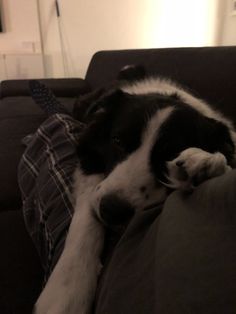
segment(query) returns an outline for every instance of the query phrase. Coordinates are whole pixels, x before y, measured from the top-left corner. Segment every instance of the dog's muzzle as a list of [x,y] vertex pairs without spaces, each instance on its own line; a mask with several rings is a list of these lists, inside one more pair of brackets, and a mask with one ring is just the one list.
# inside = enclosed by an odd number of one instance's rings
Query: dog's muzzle
[[129,221],[132,217],[134,215],[135,209],[128,201],[124,200],[113,194],[109,194],[104,196],[103,196],[100,202],[100,206],[99,210],[101,219],[108,225],[114,226],[119,225],[120,225]]

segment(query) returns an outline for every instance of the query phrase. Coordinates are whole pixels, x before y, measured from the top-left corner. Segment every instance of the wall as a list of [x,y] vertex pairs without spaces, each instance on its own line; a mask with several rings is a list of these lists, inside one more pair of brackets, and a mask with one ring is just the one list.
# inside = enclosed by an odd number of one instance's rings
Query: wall
[[3,21],[4,32],[0,34],[0,80],[8,79],[27,78],[36,78],[44,76],[44,70],[41,52],[41,46],[36,1],[28,0],[1,0],[1,14]]
[[221,36],[220,40],[220,44],[223,45],[236,45],[236,10],[233,15],[232,6],[233,0],[224,0],[225,2],[225,7],[223,11],[223,20]]
[[[54,44],[58,47],[58,32],[60,26],[63,34],[63,45],[66,51],[66,59],[64,63],[65,76],[84,76],[91,56],[98,50],[111,49],[116,49],[139,48],[147,47],[146,38],[147,27],[145,26],[151,11],[151,0],[121,0],[117,1],[103,0],[98,1],[94,0],[63,0],[59,1],[61,10],[61,18],[57,21],[55,8],[53,0],[42,0],[42,13],[43,25],[50,27],[44,30],[45,38],[45,49],[48,54],[52,53],[54,57],[57,51],[53,51],[53,46],[50,42],[51,39],[57,40]],[[52,68],[56,68],[57,64],[53,56],[52,64]],[[51,12],[50,14],[45,12]]]
[[74,0],[66,1],[62,1],[62,10],[66,22],[70,19],[70,24],[65,24],[65,30],[68,36],[68,42],[70,45],[70,54],[74,67],[73,69],[75,73],[80,73],[84,75],[86,67],[93,53],[99,50],[114,49],[141,48],[146,47],[145,36],[146,28],[145,24],[149,14],[149,0],[121,0],[117,1],[103,0],[98,1],[94,0],[87,1],[85,0]]
[[[59,34],[58,21],[56,13],[55,0],[39,0],[39,13],[43,40],[43,44],[45,68],[45,77],[61,77],[66,76],[64,72],[63,66],[62,51],[61,42]],[[68,18],[67,23],[70,23],[70,18]],[[70,73],[70,76],[73,76],[73,73]]]
[[[65,76],[84,76],[90,59],[94,52],[99,50],[114,49],[119,49],[184,46],[205,46],[217,44],[218,37],[216,33],[217,25],[217,16],[219,4],[222,0],[126,0],[113,1],[109,0],[60,0],[61,16],[60,20],[63,37],[64,46],[66,51],[65,70]],[[50,0],[42,0],[44,15],[43,14],[44,24],[52,28],[45,30],[46,38],[45,44],[46,50],[54,55],[54,59],[52,69],[57,67],[58,62],[55,61],[59,58],[53,49],[56,45],[59,48],[58,26],[56,20],[54,1]],[[54,45],[49,41],[54,39]],[[46,14],[47,10],[50,14]],[[45,15],[47,19],[45,23]]]
[[1,5],[3,12],[3,21],[7,31],[0,34],[0,53],[19,53],[40,52],[40,39],[38,26],[37,11],[36,1],[28,0],[3,0]]
[[[217,18],[220,6],[225,0],[123,0],[116,1],[106,0],[58,0],[61,11],[61,18],[57,19],[55,4],[55,0],[38,0],[40,4],[40,18],[43,40],[43,48],[45,55],[46,77],[76,76],[84,77],[89,62],[93,54],[99,50],[143,48],[156,47],[191,46],[204,46],[218,44],[221,24]],[[36,51],[40,50],[39,40],[40,36],[36,11],[37,5],[37,0],[3,0],[6,11],[6,20],[10,27],[10,32],[0,35],[0,53],[3,46],[11,50],[17,49],[21,51],[29,49],[26,43],[34,42]],[[60,38],[60,29],[62,34]]]

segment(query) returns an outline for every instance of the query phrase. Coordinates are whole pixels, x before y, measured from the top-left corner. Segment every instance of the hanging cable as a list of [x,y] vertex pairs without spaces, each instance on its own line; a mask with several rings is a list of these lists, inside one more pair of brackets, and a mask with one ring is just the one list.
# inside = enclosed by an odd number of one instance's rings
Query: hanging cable
[[68,77],[69,73],[67,61],[65,47],[64,49],[64,44],[62,30],[61,19],[61,15],[60,8],[58,0],[55,0],[56,11],[58,23],[58,28],[60,40],[61,51],[63,64],[64,73],[65,77]]
[[43,65],[44,76],[46,76],[46,71],[45,54],[44,40],[43,36],[42,27],[41,12],[39,0],[36,1],[37,6],[38,20],[39,29],[40,41],[40,45],[42,57],[42,61]]

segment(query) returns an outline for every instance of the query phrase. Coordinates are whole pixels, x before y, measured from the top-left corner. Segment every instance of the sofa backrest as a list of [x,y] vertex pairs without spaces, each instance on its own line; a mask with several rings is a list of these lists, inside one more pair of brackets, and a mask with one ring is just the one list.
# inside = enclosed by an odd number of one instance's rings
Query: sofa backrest
[[95,54],[90,63],[86,76],[87,81],[93,89],[107,85],[114,80],[117,74],[122,67],[129,64],[137,64],[144,65],[149,75],[158,75],[170,78],[177,81],[189,89],[199,97],[205,99],[231,119],[236,123],[236,107],[235,103],[236,95],[236,77],[235,73],[236,65],[236,47],[203,47],[201,48],[177,48],[155,49],[126,50],[116,51],[101,51]]
[[[53,91],[54,94],[58,97],[76,97],[89,91],[89,87],[83,79],[77,78],[59,78],[57,79],[40,79],[40,81]],[[25,79],[20,80],[6,80],[1,82],[0,89],[0,98],[12,97],[17,96],[30,96],[29,84],[29,80]]]

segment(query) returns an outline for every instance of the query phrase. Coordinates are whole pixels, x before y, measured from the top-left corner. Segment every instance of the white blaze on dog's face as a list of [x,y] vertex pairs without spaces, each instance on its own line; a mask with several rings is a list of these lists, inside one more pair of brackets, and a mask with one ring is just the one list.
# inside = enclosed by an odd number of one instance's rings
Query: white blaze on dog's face
[[223,121],[220,122],[213,118],[214,114],[210,109],[205,112],[204,103],[198,111],[194,105],[187,104],[177,93],[164,95],[153,91],[142,94],[136,92],[132,95],[121,91],[116,91],[102,98],[94,106],[96,112],[82,138],[78,150],[81,167],[85,174],[104,173],[106,177],[97,187],[95,192],[93,206],[99,217],[108,223],[120,223],[124,217],[132,216],[133,212],[140,210],[155,203],[159,203],[165,200],[169,191],[161,182],[165,182],[168,174],[167,162],[176,158],[180,152],[190,147],[197,147],[209,152],[221,152],[230,163],[234,153],[234,145],[228,128]]
[[[150,159],[150,154],[157,138],[158,131],[163,123],[168,117],[172,110],[171,106],[163,109],[158,110],[151,118],[149,117],[145,127],[142,132],[141,136],[140,145],[134,151],[127,155],[125,159],[118,163],[105,179],[98,185],[95,201],[95,208],[98,208],[102,198],[106,195],[116,195],[118,199],[127,200],[136,210],[140,210],[155,203],[164,201],[167,195],[167,189],[161,184],[157,180],[151,168]],[[118,143],[114,145],[123,145],[120,138]],[[119,138],[113,138],[117,141]]]

